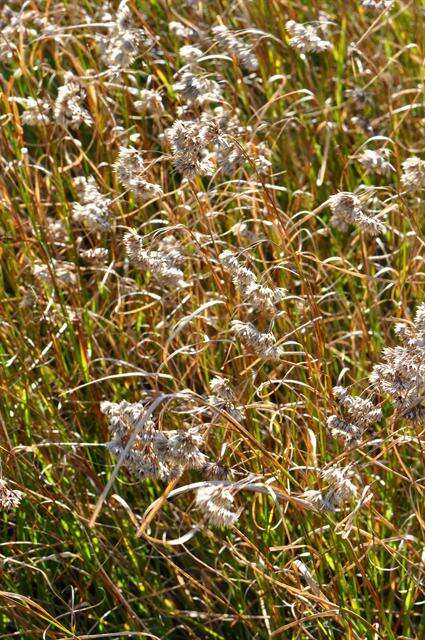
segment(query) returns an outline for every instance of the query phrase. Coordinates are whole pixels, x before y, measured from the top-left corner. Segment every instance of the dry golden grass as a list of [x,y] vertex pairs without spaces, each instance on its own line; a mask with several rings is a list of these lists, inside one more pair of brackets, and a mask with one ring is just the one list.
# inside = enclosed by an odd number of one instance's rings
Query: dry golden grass
[[[116,25],[118,2],[108,7],[100,0],[70,1],[4,1],[0,8],[0,162],[1,304],[1,469],[8,489],[24,492],[19,506],[2,512],[0,638],[38,639],[147,638],[418,640],[424,639],[424,438],[422,402],[425,374],[420,317],[414,335],[406,335],[424,298],[424,175],[406,176],[408,158],[424,158],[424,6],[419,0],[397,2],[376,12],[354,0],[337,2],[128,0],[128,19]],[[139,479],[126,468],[129,455],[113,456],[105,445],[111,438],[103,401],[116,402],[143,403],[142,420],[152,419],[157,439],[196,433],[192,454],[221,465],[212,469],[231,492],[221,495],[227,510],[218,515],[231,526],[219,527],[211,519],[211,483],[200,463],[186,464],[165,479]],[[334,386],[341,385],[383,410],[354,443],[333,436],[326,424],[331,415],[343,416]],[[384,348],[404,344],[405,352],[390,366],[404,390],[390,394],[368,379]],[[314,24],[323,51],[303,53],[292,44],[289,21]],[[143,156],[145,173],[127,180],[128,157],[114,170],[121,147],[134,146]],[[169,140],[166,132],[177,119],[198,121],[209,116],[209,126],[200,131],[198,123],[184,142]],[[355,192],[363,209],[334,214],[327,201],[338,192]],[[130,417],[120,444],[146,455],[146,444],[136,439],[147,430],[137,417],[138,433]],[[273,334],[266,346],[246,346],[246,328],[236,336],[234,322],[252,323],[258,332]],[[329,488],[341,491],[341,481],[346,491],[332,512],[317,508]],[[220,402],[211,382],[217,376],[228,378],[234,399]],[[98,190],[89,209],[75,178],[92,178]],[[252,274],[233,275],[221,253],[230,250]],[[143,239],[143,247],[126,256],[124,238],[133,228]],[[181,79],[183,67],[202,82],[197,101],[192,79]],[[329,475],[333,466],[351,471],[345,481]],[[196,156],[195,169],[185,180],[179,170]],[[147,104],[146,88],[160,93],[163,102]],[[73,108],[64,109],[61,100],[70,90],[76,98]],[[230,127],[217,118],[217,107],[236,121]],[[390,161],[390,166],[369,171],[364,163]],[[225,37],[213,28],[222,23],[232,31]],[[208,159],[212,164],[210,175],[198,175]],[[282,300],[270,299],[278,288],[287,289]],[[12,495],[0,493],[0,504],[7,508]],[[84,252],[101,249],[98,261]],[[197,154],[206,145],[210,156]]]

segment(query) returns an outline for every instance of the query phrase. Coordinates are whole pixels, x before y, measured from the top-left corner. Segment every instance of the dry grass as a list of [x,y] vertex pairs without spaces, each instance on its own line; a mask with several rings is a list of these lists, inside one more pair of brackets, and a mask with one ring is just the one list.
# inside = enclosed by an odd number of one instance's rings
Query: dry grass
[[[424,252],[423,189],[408,190],[402,180],[403,161],[423,154],[424,110],[424,6],[418,1],[396,2],[391,9],[375,12],[352,0],[335,2],[129,0],[133,28],[145,30],[132,63],[115,72],[100,51],[97,35],[107,36],[101,0],[67,1],[3,2],[0,12],[1,114],[0,118],[1,346],[1,460],[8,486],[25,494],[18,509],[2,514],[0,638],[146,638],[420,640],[425,637],[424,599],[423,420],[407,420],[388,395],[371,386],[369,376],[384,347],[401,344],[393,330],[397,322],[410,323],[423,299]],[[104,446],[110,439],[107,420],[99,409],[102,401],[143,403],[160,431],[202,427],[203,453],[228,468],[237,519],[230,527],[212,527],[194,501],[203,476],[199,469],[185,469],[168,480],[137,480]],[[173,165],[172,150],[164,133],[176,119],[197,119],[221,105],[240,121],[226,141],[243,160],[226,174],[221,157],[212,156],[212,175],[183,178]],[[373,402],[384,412],[354,444],[331,436],[326,419],[339,411],[333,389],[336,383]],[[122,239],[130,228],[143,235],[146,250],[167,254],[174,237],[185,286],[166,286],[154,271],[128,261]],[[185,65],[179,48],[190,43],[203,51],[196,73],[220,83],[221,95],[203,104],[187,102],[176,87],[178,71]],[[288,290],[276,309],[252,308],[219,257],[224,250],[232,250],[263,286]],[[343,232],[332,224],[328,198],[341,191],[356,193],[386,227],[375,237],[354,223]],[[105,232],[94,231],[71,214],[78,196],[74,179],[93,176],[99,192],[110,199],[111,227]],[[334,466],[350,467],[357,494],[330,512],[311,509],[308,491],[326,488],[320,473]],[[144,179],[163,189],[146,201],[123,185],[113,168],[121,145],[137,147],[146,163]],[[67,71],[80,79],[86,121],[74,126],[53,112]],[[329,21],[321,34],[333,47],[304,55],[291,46],[286,21],[312,22]],[[252,322],[260,332],[272,331],[281,355],[266,361],[245,347],[232,330],[232,321]],[[222,22],[256,53],[258,70],[244,70],[239,57],[224,49],[211,29]],[[228,377],[240,415],[223,405],[211,413],[211,381],[216,375]],[[390,149],[390,173],[368,173],[358,159],[366,149]],[[135,104],[144,88],[160,91],[165,109],[141,112]],[[30,97],[49,115],[39,124],[25,124],[24,106],[14,99]],[[416,407],[421,407],[424,370],[419,355],[414,367]],[[106,248],[105,259],[91,263],[81,251]],[[183,37],[170,30],[170,21],[180,21],[191,35]]]

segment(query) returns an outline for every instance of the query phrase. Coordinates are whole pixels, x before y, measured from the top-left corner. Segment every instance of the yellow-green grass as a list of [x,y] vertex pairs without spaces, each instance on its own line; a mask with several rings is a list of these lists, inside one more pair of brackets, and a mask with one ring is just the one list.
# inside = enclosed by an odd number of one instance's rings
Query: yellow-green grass
[[[55,36],[43,33],[19,38],[12,60],[1,62],[0,176],[1,284],[0,338],[1,358],[1,455],[4,477],[25,494],[18,510],[2,515],[0,638],[147,638],[421,640],[425,635],[424,600],[423,427],[393,418],[389,402],[380,396],[384,415],[358,447],[348,448],[327,433],[326,418],[337,411],[331,389],[338,382],[367,395],[370,373],[383,347],[398,344],[393,329],[398,319],[411,320],[416,306],[423,301],[424,209],[420,194],[407,194],[400,185],[401,162],[424,151],[424,3],[398,2],[389,12],[368,13],[358,2],[202,1],[199,12],[188,2],[131,0],[134,24],[159,37],[164,61],[153,46],[143,47],[130,70],[107,82],[103,75],[88,84],[86,104],[94,123],[69,132],[54,123],[37,126],[21,125],[22,109],[9,98],[31,96],[53,102],[67,70],[81,77],[106,71],[83,9],[96,21],[99,0],[27,3],[58,28]],[[121,468],[93,523],[92,515],[117,462],[103,445],[109,439],[108,424],[99,407],[101,400],[134,402],[170,394],[156,413],[163,429],[181,428],[185,420],[173,395],[189,390],[198,399],[209,393],[208,383],[218,372],[228,376],[247,415],[242,426],[224,417],[209,437],[206,452],[215,460],[226,443],[223,461],[241,478],[251,473],[274,479],[273,488],[295,494],[317,486],[316,466],[355,463],[361,489],[369,484],[373,499],[358,512],[351,534],[345,539],[337,525],[351,512],[349,506],[334,514],[315,513],[288,502],[279,511],[271,495],[241,491],[237,499],[244,510],[234,528],[207,528],[189,492],[163,503],[139,538],[136,534],[148,506],[165,492],[168,483],[149,480],[140,483]],[[222,82],[224,98],[258,143],[263,140],[272,151],[273,171],[259,176],[249,161],[232,176],[217,175],[183,184],[157,135],[179,116],[174,74],[183,65],[178,50],[186,42],[168,31],[172,19],[207,30],[221,20],[254,46],[259,62],[258,79],[248,81],[236,58],[224,58],[212,40],[199,46],[212,57],[202,67]],[[273,332],[288,353],[277,368],[245,353],[230,332],[230,321],[249,317],[229,276],[221,269],[217,255],[229,245],[245,251],[250,267],[270,284],[288,288],[288,296],[274,322]],[[131,226],[152,240],[159,231],[173,232],[185,248],[184,274],[191,288],[167,292],[148,274],[126,263],[121,236]],[[361,184],[374,188],[386,211],[387,233],[375,240],[352,227],[344,234],[329,225],[330,209],[321,206],[334,192],[353,191]],[[125,127],[152,166],[150,179],[163,186],[164,198],[143,204],[121,187],[111,168],[121,143],[112,126]],[[101,191],[113,199],[114,229],[101,237],[89,233],[71,219],[71,204],[76,198],[73,176],[94,176]],[[368,175],[354,158],[371,135],[351,122],[358,112],[344,92],[364,86],[371,97],[361,114],[391,151],[394,171],[389,178]],[[328,13],[333,51],[302,56],[290,46],[285,21],[317,21],[319,9]],[[77,263],[77,284],[69,290],[36,282],[31,271],[35,260],[50,264],[53,257]],[[150,74],[154,88],[162,89],[165,112],[158,117],[136,113],[129,87],[144,88]],[[78,238],[82,236],[86,247],[105,246],[110,254],[106,265],[89,266],[78,257]],[[265,240],[253,246],[230,231],[242,219]],[[295,559],[302,559],[320,586],[320,595],[313,594],[294,567]],[[64,242],[54,243],[46,223],[47,216],[62,220],[69,234]],[[179,481],[180,486],[202,479],[198,471],[189,471]],[[28,291],[35,295],[31,307],[21,303]]]

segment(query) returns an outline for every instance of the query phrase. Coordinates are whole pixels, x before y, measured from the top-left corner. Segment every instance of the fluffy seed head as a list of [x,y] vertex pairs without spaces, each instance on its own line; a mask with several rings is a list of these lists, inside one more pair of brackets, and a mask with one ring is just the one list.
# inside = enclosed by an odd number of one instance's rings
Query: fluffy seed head
[[0,510],[5,511],[10,511],[18,507],[21,501],[24,494],[20,491],[14,490],[8,487],[6,480],[0,478]]
[[180,93],[183,99],[190,103],[195,103],[199,105],[220,100],[221,96],[221,92],[219,84],[213,80],[195,74],[190,70],[186,70],[181,74],[178,82],[173,85],[176,92]]
[[394,4],[394,0],[361,0],[361,5],[366,8],[376,11],[383,11],[391,8]]
[[202,510],[207,521],[210,525],[219,527],[232,526],[239,518],[240,512],[234,512],[234,494],[228,486],[223,486],[211,484],[198,489],[196,493],[196,504],[198,508]]
[[144,248],[143,238],[132,229],[123,236],[123,241],[127,255],[131,263],[145,270],[150,272],[152,276],[158,283],[178,289],[188,286],[183,277],[183,271],[175,266],[175,254],[171,251],[158,251],[148,250]]
[[232,56],[233,56],[238,60],[242,67],[249,71],[256,71],[258,67],[258,60],[250,47],[239,40],[237,36],[224,25],[219,25],[212,28],[212,32],[219,45]]
[[255,309],[266,313],[273,316],[276,312],[276,305],[283,300],[287,292],[282,288],[272,289],[258,283],[256,276],[252,271],[240,264],[236,256],[231,251],[227,250],[219,254],[219,259],[226,270],[231,274],[234,285],[239,290],[244,301]]
[[9,98],[9,102],[14,102],[20,105],[24,108],[21,118],[22,123],[29,126],[47,125],[50,121],[50,106],[48,102],[28,96],[27,98],[13,97]]
[[179,54],[183,61],[187,63],[196,63],[203,55],[202,50],[197,47],[190,45],[185,45],[179,49]]
[[177,171],[190,180],[197,175],[207,175],[213,173],[213,166],[209,158],[207,150],[207,145],[214,142],[217,137],[217,133],[211,123],[206,123],[199,121],[187,120],[189,121],[176,120],[172,126],[166,132],[166,136],[172,148],[173,154],[174,165]]
[[134,105],[137,111],[142,112],[146,112],[150,114],[160,114],[164,112],[164,107],[161,94],[157,91],[146,89],[142,89],[139,93],[139,99],[135,101]]
[[385,232],[386,228],[384,224],[378,219],[366,213],[360,200],[355,194],[348,192],[340,192],[330,197],[328,201],[332,213],[331,224],[339,230],[344,232],[348,230],[349,225],[355,224],[366,233],[375,236]]
[[376,151],[369,149],[365,150],[359,157],[359,161],[368,173],[376,173],[380,175],[388,176],[394,169],[394,168],[389,161],[390,153],[389,149],[384,148]]
[[91,231],[106,231],[110,229],[110,219],[111,215],[110,210],[110,199],[102,195],[97,186],[94,178],[91,175],[89,178],[81,177],[74,179],[74,185],[77,190],[79,202],[74,202],[72,206],[72,216],[74,221],[82,223]]
[[319,36],[316,28],[311,25],[306,25],[298,23],[293,20],[288,20],[285,25],[287,30],[292,37],[289,42],[292,47],[303,53],[316,52],[320,52],[328,50],[332,48],[332,44],[328,41],[323,39]]
[[270,333],[263,333],[257,330],[255,326],[251,323],[246,323],[236,320],[237,321],[232,321],[231,326],[233,332],[240,340],[246,348],[259,357],[272,363],[279,363],[282,356],[282,352],[280,348],[276,346],[276,338]]
[[68,75],[65,80],[65,84],[59,87],[58,94],[54,105],[53,114],[55,122],[60,125],[66,128],[78,129],[83,123],[90,127],[93,123],[91,115],[83,105],[85,97],[85,91],[76,82],[69,79],[67,80]]
[[120,71],[130,66],[134,61],[137,55],[145,33],[140,29],[132,27],[133,18],[128,4],[128,0],[122,0],[119,5],[114,23],[108,35],[98,37],[103,59],[114,75]]
[[409,191],[419,190],[425,188],[425,161],[417,157],[410,157],[402,163],[403,173],[401,179],[402,186]]
[[52,286],[55,282],[63,287],[68,288],[75,286],[77,283],[77,278],[75,270],[75,264],[67,261],[63,261],[52,259],[50,262],[51,270],[53,271],[54,279],[52,279],[51,272],[47,264],[43,263],[39,260],[36,260],[33,264],[33,273],[35,278],[41,282]]
[[185,431],[184,429],[165,432],[166,440],[162,443],[161,450],[167,462],[183,467],[187,467],[197,469],[204,467],[208,460],[206,456],[200,450],[204,443],[203,437],[197,427],[191,427]]
[[121,146],[119,152],[118,157],[113,166],[119,180],[124,187],[134,193],[143,200],[147,201],[155,198],[159,198],[163,196],[163,190],[159,185],[151,183],[145,180],[143,176],[146,172],[143,159],[139,151],[133,147],[125,147]]

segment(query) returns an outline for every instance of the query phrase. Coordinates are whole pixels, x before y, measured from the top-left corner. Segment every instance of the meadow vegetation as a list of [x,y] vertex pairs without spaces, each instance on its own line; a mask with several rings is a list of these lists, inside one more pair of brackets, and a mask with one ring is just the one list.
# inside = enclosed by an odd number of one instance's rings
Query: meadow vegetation
[[424,465],[425,386],[424,219],[425,166],[424,31],[425,7],[421,0],[129,0],[106,2],[99,0],[4,0],[0,7],[0,319],[1,379],[0,424],[0,638],[56,640],[133,637],[163,639],[423,640],[425,636]]

